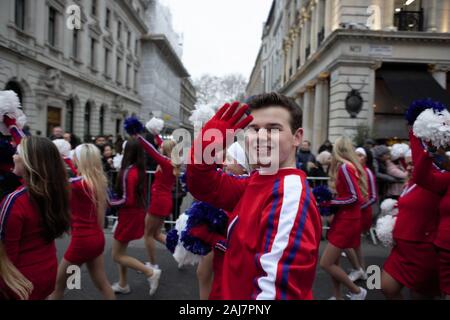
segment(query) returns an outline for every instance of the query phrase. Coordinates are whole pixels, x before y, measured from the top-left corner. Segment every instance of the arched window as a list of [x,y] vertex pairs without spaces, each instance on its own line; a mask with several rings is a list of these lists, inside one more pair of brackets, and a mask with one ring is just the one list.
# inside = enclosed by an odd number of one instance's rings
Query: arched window
[[65,120],[66,128],[66,132],[71,133],[73,133],[74,125],[74,105],[75,105],[73,97],[66,102],[66,116]]
[[105,112],[105,107],[103,104],[100,109],[99,122],[100,120],[100,135],[104,135],[104,128]]
[[22,90],[20,86],[17,82],[13,81],[9,81],[11,82],[8,82],[5,88],[5,90],[10,90],[14,91],[17,95],[22,106],[23,100],[23,95]]
[[89,100],[86,104],[85,108],[84,121],[84,131],[85,139],[86,141],[90,141],[91,135],[91,103]]

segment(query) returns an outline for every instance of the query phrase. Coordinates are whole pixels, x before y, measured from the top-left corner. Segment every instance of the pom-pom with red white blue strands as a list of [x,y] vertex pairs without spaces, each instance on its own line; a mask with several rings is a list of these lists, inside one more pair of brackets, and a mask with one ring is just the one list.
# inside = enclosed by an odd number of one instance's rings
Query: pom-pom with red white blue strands
[[124,128],[127,133],[131,136],[139,134],[143,132],[144,132],[144,127],[142,123],[135,117],[130,117],[126,119],[124,123]]
[[439,102],[436,102],[429,98],[430,99],[423,99],[414,101],[410,106],[407,111],[405,116],[408,122],[408,124],[412,126],[416,120],[422,112],[428,109],[431,109],[437,112],[440,112],[446,109],[445,105]]

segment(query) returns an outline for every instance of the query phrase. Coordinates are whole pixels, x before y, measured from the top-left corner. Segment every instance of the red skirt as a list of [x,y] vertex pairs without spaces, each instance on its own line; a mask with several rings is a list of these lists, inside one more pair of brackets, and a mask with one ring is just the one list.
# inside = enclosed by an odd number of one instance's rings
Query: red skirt
[[114,234],[114,238],[118,241],[123,243],[127,243],[136,240],[140,239],[143,237],[145,229],[145,209],[135,209],[133,210],[120,210],[118,216],[118,224]]
[[77,236],[72,235],[71,241],[69,247],[64,256],[65,260],[75,265],[79,266],[87,262],[92,261],[96,258],[103,254],[105,245],[105,240],[104,233],[101,231],[88,236]]
[[440,286],[441,292],[445,294],[446,295],[450,295],[450,251],[442,248],[437,247],[438,253],[438,260],[439,276]]
[[361,211],[361,225],[362,233],[366,233],[370,231],[370,229],[372,226],[372,209],[370,206],[362,210]]
[[336,247],[341,249],[345,249],[358,248],[361,242],[361,219],[347,219],[340,217],[339,212],[334,218],[331,224],[330,229],[327,234],[327,238],[330,243]]
[[430,243],[414,242],[396,239],[396,244],[392,250],[390,255],[384,265],[384,270],[397,281],[406,287],[418,293],[429,296],[438,296],[440,292],[439,287],[438,258],[434,245]]
[[148,213],[153,216],[155,216],[161,218],[165,218],[169,217],[172,212],[173,203],[172,200],[172,195],[170,194],[156,194],[152,196],[149,211]]

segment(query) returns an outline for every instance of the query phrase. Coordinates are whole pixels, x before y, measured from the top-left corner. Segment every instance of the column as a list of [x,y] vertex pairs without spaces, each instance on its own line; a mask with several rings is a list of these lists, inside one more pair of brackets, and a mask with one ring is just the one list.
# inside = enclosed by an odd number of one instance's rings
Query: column
[[313,134],[312,149],[315,153],[325,140],[325,136],[324,131],[325,127],[324,114],[326,114],[326,108],[325,104],[327,91],[327,80],[328,74],[322,73],[319,77],[317,83],[315,93],[314,107],[313,126]]
[[439,84],[445,91],[447,88],[447,74],[450,70],[450,66],[438,65],[431,65],[430,68],[430,72],[435,80],[439,83]]
[[318,34],[317,25],[317,6],[315,2],[313,2],[310,8],[310,18],[311,16],[310,23],[310,39],[311,53],[315,52],[317,48],[317,32]]
[[302,126],[304,131],[303,140],[306,140],[311,141],[312,135],[312,124],[310,120],[311,111],[311,107],[313,92],[313,87],[308,85],[304,94],[303,103],[303,124]]
[[394,31],[397,29],[394,25],[395,2],[395,0],[385,0],[383,5],[385,5],[384,10],[383,29],[386,30],[390,31]]
[[324,22],[325,34],[325,38],[329,36],[332,32],[332,2],[331,0],[327,0],[326,2],[325,0],[325,15]]
[[306,31],[306,22],[302,17],[301,27],[300,46],[300,64],[303,66],[306,60],[305,52],[306,48],[306,36],[307,38]]
[[295,74],[295,73],[298,68],[297,64],[297,60],[299,55],[298,48],[299,34],[299,33],[298,29],[294,29],[291,40],[292,42],[292,50],[291,48],[292,53],[291,60],[292,58],[292,63],[293,74]]
[[427,23],[427,31],[430,32],[437,32],[437,0],[432,0],[430,1],[430,5],[427,9],[427,18],[428,16]]

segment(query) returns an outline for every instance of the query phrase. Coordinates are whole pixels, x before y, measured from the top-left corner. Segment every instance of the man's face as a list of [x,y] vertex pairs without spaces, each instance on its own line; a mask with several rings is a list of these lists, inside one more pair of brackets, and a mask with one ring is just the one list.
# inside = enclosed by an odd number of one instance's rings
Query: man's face
[[310,151],[311,147],[309,143],[309,142],[304,141],[303,143],[302,141],[301,148],[300,146],[301,151],[308,152]]
[[53,130],[53,134],[55,137],[59,137],[62,138],[64,133],[62,129],[63,128],[57,127],[56,126]]
[[298,129],[294,134],[291,129],[290,122],[291,117],[289,112],[283,108],[274,106],[258,110],[252,112],[253,119],[248,128],[246,134],[246,139],[247,147],[249,151],[250,163],[255,164],[260,167],[275,169],[290,167],[295,167],[295,158],[296,148],[300,145],[303,133],[302,129]]
[[106,139],[104,137],[100,137],[96,139],[96,145],[101,146],[106,144]]
[[68,142],[72,141],[71,140],[71,135],[69,133],[65,133],[63,136],[64,140],[66,140]]

